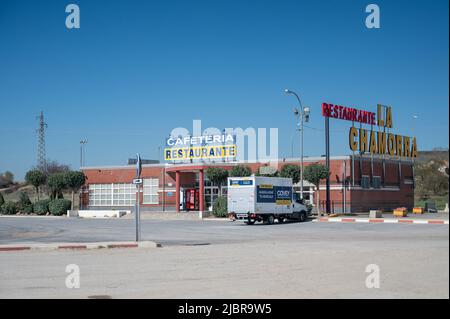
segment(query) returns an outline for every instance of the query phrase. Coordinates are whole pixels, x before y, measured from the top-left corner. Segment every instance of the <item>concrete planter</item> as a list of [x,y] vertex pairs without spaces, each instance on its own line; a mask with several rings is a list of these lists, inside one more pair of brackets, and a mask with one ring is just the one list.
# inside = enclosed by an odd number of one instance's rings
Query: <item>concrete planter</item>
[[370,210],[369,217],[370,218],[382,218],[383,216],[382,212],[379,210]]

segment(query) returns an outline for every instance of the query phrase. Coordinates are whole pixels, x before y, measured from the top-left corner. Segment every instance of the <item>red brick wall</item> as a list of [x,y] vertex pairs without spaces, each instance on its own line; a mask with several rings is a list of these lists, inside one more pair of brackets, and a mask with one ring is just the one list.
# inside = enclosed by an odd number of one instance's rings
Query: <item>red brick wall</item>
[[[410,163],[401,163],[401,181],[399,185],[399,167],[397,161],[385,161],[385,180],[382,179],[382,185],[399,188],[398,190],[350,189],[346,190],[347,211],[356,211],[367,211],[371,209],[379,209],[390,210],[394,208],[404,206],[410,209],[414,206],[413,185],[403,183],[406,178],[412,180],[412,167]],[[135,167],[130,167],[114,169],[87,169],[83,171],[87,177],[87,183],[130,183],[135,176]],[[343,193],[342,188],[344,169],[344,160],[340,159],[330,160],[331,173],[330,178],[332,207],[337,211],[342,211]],[[159,205],[143,205],[146,206],[161,206],[163,201],[163,167],[142,167],[142,178],[159,178]],[[354,162],[354,182],[357,189],[360,185],[362,168],[362,175],[372,176],[372,171],[370,158],[362,158],[362,166],[357,156]],[[165,173],[165,206],[175,206],[175,174],[173,170]],[[193,187],[195,183],[195,172],[182,172],[181,177],[181,185],[185,187]],[[383,177],[383,168],[381,160],[373,159],[373,175]],[[352,184],[352,159],[346,159],[346,176],[349,188]],[[258,163],[247,163],[254,173],[264,164]],[[320,199],[324,202],[326,195],[324,188],[325,181],[321,181]],[[279,171],[286,164],[300,164],[300,162],[287,162],[279,161],[278,166]],[[83,205],[88,205],[88,194],[83,194]],[[325,164],[324,158],[317,161],[317,163]],[[173,196],[167,196],[167,191],[171,191]],[[305,162],[306,167],[314,162]]]

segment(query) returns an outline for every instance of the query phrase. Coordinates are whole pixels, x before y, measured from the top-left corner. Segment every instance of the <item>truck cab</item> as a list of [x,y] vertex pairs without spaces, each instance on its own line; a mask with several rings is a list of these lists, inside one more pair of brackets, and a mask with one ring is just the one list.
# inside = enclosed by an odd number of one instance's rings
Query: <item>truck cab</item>
[[301,221],[305,221],[308,215],[310,215],[310,211],[306,206],[304,199],[302,199],[298,193],[293,193],[293,199],[292,203],[293,207],[293,214],[299,214],[303,215],[298,217]]

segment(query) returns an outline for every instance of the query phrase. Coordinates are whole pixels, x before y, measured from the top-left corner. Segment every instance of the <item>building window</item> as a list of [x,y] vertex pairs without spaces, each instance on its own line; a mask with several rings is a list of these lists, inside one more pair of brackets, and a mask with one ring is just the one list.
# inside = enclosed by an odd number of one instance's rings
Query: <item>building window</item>
[[381,187],[381,177],[379,176],[373,176],[372,183],[372,187],[375,189],[380,189]]
[[112,184],[113,190],[113,199],[112,197],[113,202],[112,206],[134,206],[136,201],[136,185],[132,184],[124,183],[121,183],[117,184]]
[[363,175],[361,179],[361,187],[364,189],[369,189],[370,187],[370,177],[366,175]]
[[143,203],[146,204],[158,204],[159,202],[158,194],[159,180],[156,178],[151,178],[147,179],[143,179]]
[[122,183],[117,184],[89,184],[89,206],[132,206],[135,204],[136,194],[136,186],[132,184]]
[[111,199],[112,193],[111,184],[93,184],[89,185],[89,199],[90,205],[97,206],[110,206],[111,204]]

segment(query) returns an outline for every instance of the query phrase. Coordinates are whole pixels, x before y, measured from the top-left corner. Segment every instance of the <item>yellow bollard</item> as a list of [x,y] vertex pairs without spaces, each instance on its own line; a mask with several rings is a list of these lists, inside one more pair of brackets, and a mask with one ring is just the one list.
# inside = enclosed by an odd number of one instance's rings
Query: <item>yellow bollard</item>
[[424,212],[424,208],[420,207],[414,207],[413,210],[413,214],[423,214]]
[[394,209],[393,214],[394,216],[399,217],[405,217],[407,216],[407,212],[406,208],[402,207],[400,208],[398,208]]

